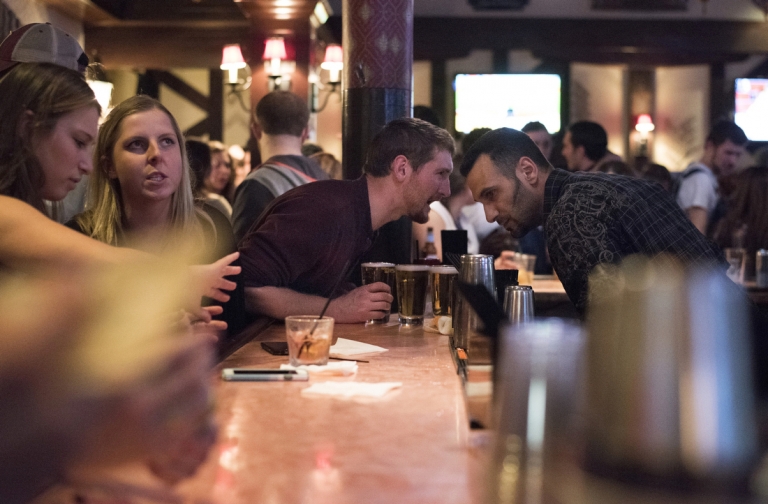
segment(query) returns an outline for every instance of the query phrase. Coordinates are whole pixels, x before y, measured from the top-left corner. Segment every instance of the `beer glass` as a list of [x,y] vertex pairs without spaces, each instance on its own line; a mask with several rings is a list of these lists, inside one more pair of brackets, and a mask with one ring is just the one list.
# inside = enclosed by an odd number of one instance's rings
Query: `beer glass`
[[396,265],[396,272],[397,295],[399,308],[399,320],[402,325],[419,325],[422,323],[426,301],[429,277],[429,266],[423,265]]
[[451,266],[434,266],[430,268],[430,273],[432,289],[433,309],[434,316],[452,316],[452,306],[455,294],[454,282],[458,275],[458,270]]
[[[379,282],[386,283],[390,288],[392,296],[396,295],[395,274],[395,264],[382,262],[375,262],[371,263],[362,263],[361,268],[363,285]],[[367,320],[365,324],[384,323],[389,321],[390,310],[387,310],[381,318]]]

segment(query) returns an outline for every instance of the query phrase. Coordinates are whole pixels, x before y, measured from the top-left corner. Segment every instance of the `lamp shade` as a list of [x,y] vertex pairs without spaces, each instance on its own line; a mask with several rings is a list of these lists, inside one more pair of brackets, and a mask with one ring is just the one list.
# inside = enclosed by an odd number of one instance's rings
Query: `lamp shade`
[[638,118],[635,127],[636,131],[643,133],[648,133],[655,130],[655,126],[652,120],[651,116],[648,114],[642,114],[638,116]]
[[245,68],[246,64],[243,57],[239,44],[233,44],[224,46],[222,54],[222,61],[220,67],[223,70],[238,69]]
[[331,44],[326,47],[324,60],[321,64],[321,68],[330,70],[335,69],[339,69],[343,68],[343,51],[341,46],[337,44]]
[[282,37],[273,37],[266,40],[264,53],[263,58],[265,60],[281,59],[282,60],[287,59],[287,57],[284,40]]

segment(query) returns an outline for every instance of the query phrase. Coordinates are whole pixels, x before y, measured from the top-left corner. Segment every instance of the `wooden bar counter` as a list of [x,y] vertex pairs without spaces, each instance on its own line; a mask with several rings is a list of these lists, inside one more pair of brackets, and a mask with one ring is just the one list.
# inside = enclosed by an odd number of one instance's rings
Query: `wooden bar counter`
[[[388,352],[368,356],[354,377],[311,377],[309,382],[222,382],[219,377],[222,367],[278,368],[288,357],[268,355],[260,346],[260,341],[285,341],[284,325],[276,323],[224,360],[216,369],[216,415],[220,430],[218,442],[194,478],[181,484],[178,491],[193,502],[210,502],[218,504],[361,503],[472,503],[481,500],[477,476],[481,473],[482,453],[470,447],[469,427],[462,384],[453,361],[448,336],[423,332],[422,327],[336,325],[335,335],[388,348]],[[363,382],[403,382],[402,387],[379,400],[364,402],[326,397],[304,397],[300,391],[315,381],[352,380]]]

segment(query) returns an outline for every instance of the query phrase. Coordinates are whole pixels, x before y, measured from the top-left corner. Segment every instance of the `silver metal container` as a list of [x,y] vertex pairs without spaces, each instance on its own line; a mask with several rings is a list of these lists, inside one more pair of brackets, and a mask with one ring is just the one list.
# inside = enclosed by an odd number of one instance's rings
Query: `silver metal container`
[[768,250],[761,249],[756,252],[756,260],[755,264],[756,274],[756,286],[759,288],[768,288]]
[[[459,275],[459,280],[473,285],[484,285],[495,298],[494,260],[492,255],[470,254],[461,255]],[[455,301],[453,326],[454,330],[453,341],[454,348],[469,349],[470,339],[478,335],[478,329],[481,323],[476,313],[463,296],[457,295]]]
[[587,358],[587,464],[597,471],[660,483],[677,484],[685,480],[704,487],[743,481],[757,458],[758,443],[752,383],[747,301],[742,290],[718,271],[686,271],[669,262],[630,258],[603,279],[589,279],[595,290],[590,292],[589,331]]
[[530,322],[534,320],[534,293],[531,286],[507,286],[505,290],[503,308],[511,324],[516,324]]

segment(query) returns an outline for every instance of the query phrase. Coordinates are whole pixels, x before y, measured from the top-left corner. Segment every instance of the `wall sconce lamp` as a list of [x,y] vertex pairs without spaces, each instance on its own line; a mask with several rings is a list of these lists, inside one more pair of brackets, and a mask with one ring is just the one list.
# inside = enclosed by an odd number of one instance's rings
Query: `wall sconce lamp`
[[635,130],[640,134],[640,156],[646,156],[648,152],[648,142],[650,133],[654,131],[655,127],[652,118],[649,114],[640,114],[637,118],[635,126]]
[[249,88],[251,83],[250,75],[245,80],[240,80],[238,76],[239,70],[248,67],[243,57],[239,44],[225,45],[222,51],[222,61],[219,68],[227,72],[227,83],[230,88],[229,95],[235,95],[238,99],[242,108],[250,113],[250,109],[244,103],[241,93]]
[[266,40],[263,58],[265,65],[266,72],[269,78],[269,92],[278,89],[290,89],[290,76],[295,70],[295,62],[291,61],[287,61],[287,53],[285,43],[283,37],[271,37]]
[[324,60],[320,65],[322,69],[328,70],[329,74],[329,80],[327,83],[330,87],[322,104],[319,108],[314,105],[319,97],[319,90],[325,88],[320,81],[313,84],[313,113],[321,112],[327,105],[331,95],[340,90],[341,84],[341,71],[343,68],[343,51],[341,46],[337,44],[331,44],[326,47]]

